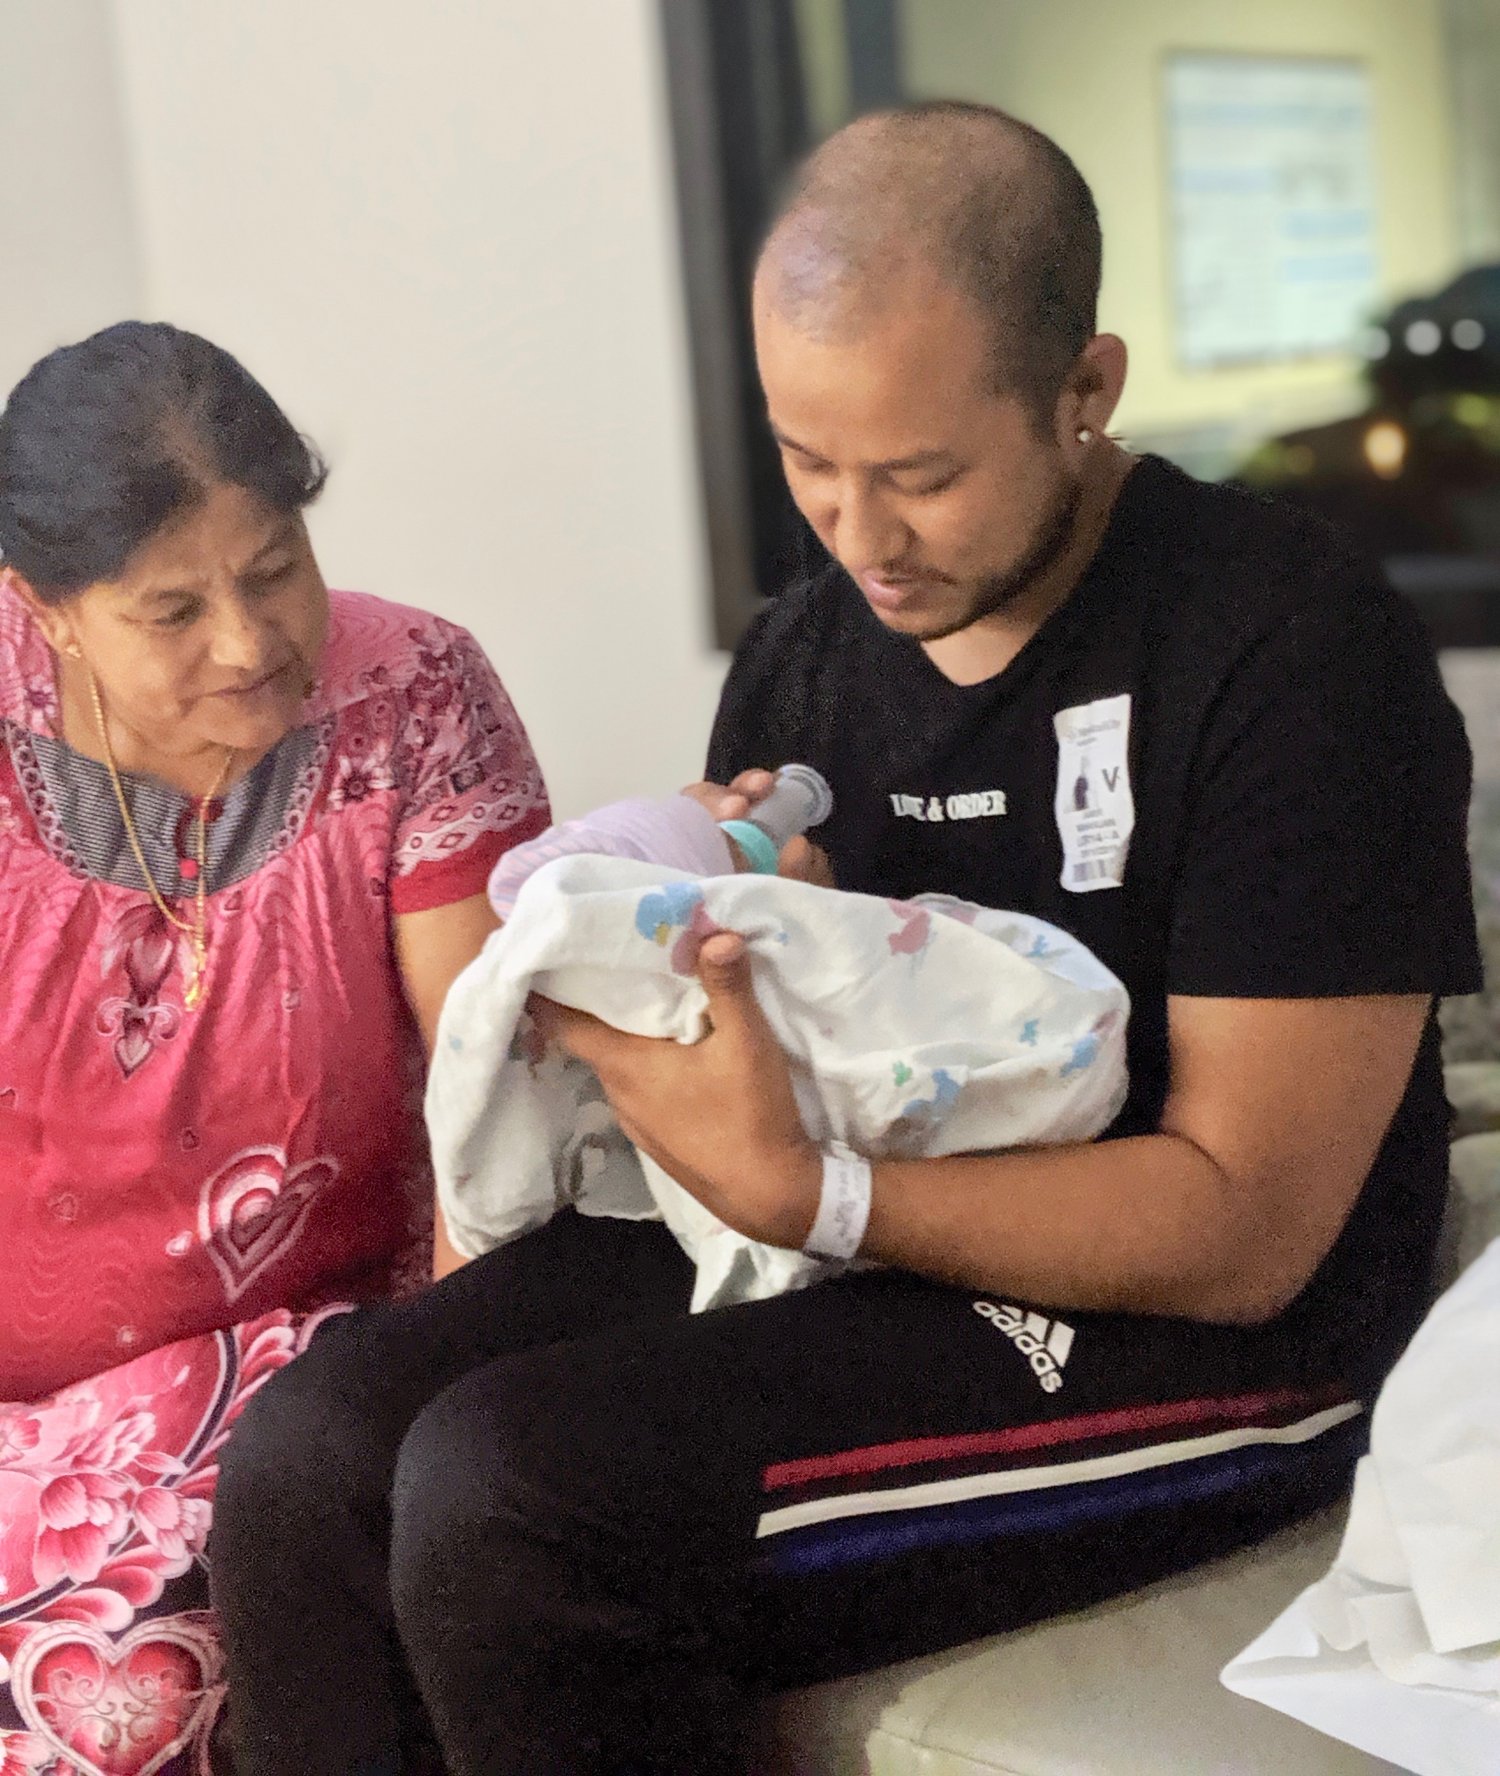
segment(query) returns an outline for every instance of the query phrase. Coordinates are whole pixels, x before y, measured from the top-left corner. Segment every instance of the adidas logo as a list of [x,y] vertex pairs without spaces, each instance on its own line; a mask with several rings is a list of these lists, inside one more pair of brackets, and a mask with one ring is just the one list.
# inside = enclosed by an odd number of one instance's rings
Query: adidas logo
[[1060,1320],[1049,1321],[1036,1312],[1025,1312],[1013,1306],[978,1300],[973,1303],[974,1310],[998,1329],[1026,1356],[1044,1391],[1050,1394],[1060,1390],[1064,1383],[1063,1371],[1075,1338],[1075,1329]]

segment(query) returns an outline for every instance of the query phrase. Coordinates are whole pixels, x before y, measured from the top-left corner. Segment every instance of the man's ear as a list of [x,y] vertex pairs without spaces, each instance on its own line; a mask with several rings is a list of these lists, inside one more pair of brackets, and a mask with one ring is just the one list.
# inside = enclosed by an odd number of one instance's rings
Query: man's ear
[[1128,354],[1124,341],[1114,334],[1099,334],[1090,340],[1073,365],[1059,403],[1058,428],[1060,439],[1071,440],[1085,432],[1092,437],[1101,437],[1106,434],[1122,394],[1128,367]]
[[25,605],[46,640],[56,653],[78,657],[79,650],[69,604],[55,605],[42,600],[31,584],[13,568],[0,569],[0,587],[17,595]]

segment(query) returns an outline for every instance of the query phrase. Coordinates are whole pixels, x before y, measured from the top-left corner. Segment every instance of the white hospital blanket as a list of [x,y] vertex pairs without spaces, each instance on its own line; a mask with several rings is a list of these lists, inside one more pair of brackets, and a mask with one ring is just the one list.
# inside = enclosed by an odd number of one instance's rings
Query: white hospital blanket
[[1495,1240],[1438,1302],[1382,1388],[1373,1414],[1370,1452],[1359,1465],[1347,1529],[1334,1566],[1223,1672],[1226,1686],[1424,1776],[1493,1776],[1500,1771],[1500,1240]]
[[543,866],[522,887],[511,917],[454,985],[442,1015],[426,1099],[442,1211],[454,1246],[470,1257],[539,1226],[566,1203],[588,1214],[664,1219],[697,1265],[694,1311],[806,1284],[831,1268],[799,1254],[763,1246],[734,1234],[635,1149],[618,1129],[592,1070],[540,1042],[523,1006],[530,992],[588,1011],[621,1030],[691,1043],[704,1032],[706,996],[693,970],[703,938],[721,928],[747,939],[756,994],[791,1065],[798,1104],[809,1134],[821,1144],[837,1139],[870,1158],[943,1154],[1089,1139],[1111,1123],[1125,1098],[1126,989],[1066,933],[1037,920],[936,897],[898,903],[752,874],[698,879],[650,863],[576,855]]

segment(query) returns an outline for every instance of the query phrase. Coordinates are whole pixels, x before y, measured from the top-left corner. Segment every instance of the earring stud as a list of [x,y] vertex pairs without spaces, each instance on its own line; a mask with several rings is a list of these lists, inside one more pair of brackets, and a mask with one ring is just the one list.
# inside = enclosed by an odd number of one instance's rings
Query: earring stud
[[1096,435],[1092,427],[1084,426],[1079,428],[1076,435],[1079,442],[1085,445],[1092,443]]

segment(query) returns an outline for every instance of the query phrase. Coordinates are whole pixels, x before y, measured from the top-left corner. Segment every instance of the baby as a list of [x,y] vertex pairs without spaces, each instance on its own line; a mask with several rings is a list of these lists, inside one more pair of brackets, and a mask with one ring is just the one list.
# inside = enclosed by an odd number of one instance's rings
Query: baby
[[[698,1266],[693,1310],[772,1295],[831,1274],[823,1243],[795,1253],[750,1241],[722,1224],[622,1135],[592,1070],[542,1041],[525,1011],[531,993],[579,1008],[632,1033],[693,1043],[705,1030],[706,995],[695,971],[702,942],[718,930],[735,931],[747,944],[756,996],[788,1061],[802,1122],[827,1155],[834,1184],[863,1161],[1092,1139],[1115,1118],[1124,1097],[1124,986],[1069,935],[1039,920],[930,895],[899,903],[774,876],[779,850],[791,835],[825,820],[832,801],[816,772],[788,766],[748,821],[720,823],[690,796],[618,803],[556,828],[502,858],[489,889],[503,927],[455,984],[444,1010],[428,1088],[428,1119],[441,1202],[454,1248],[470,1256],[539,1226],[564,1204],[592,1214],[663,1218]],[[858,1239],[833,1249],[853,1255]]]
[[614,803],[579,819],[560,824],[502,857],[489,880],[489,899],[500,919],[509,920],[523,883],[543,865],[566,856],[587,855],[619,857],[676,868],[695,876],[711,877],[747,871],[775,875],[780,852],[792,838],[824,822],[832,811],[832,795],[824,778],[810,767],[792,764],[777,771],[771,790],[752,808],[749,819],[718,822],[688,794],[653,800],[641,798]]

